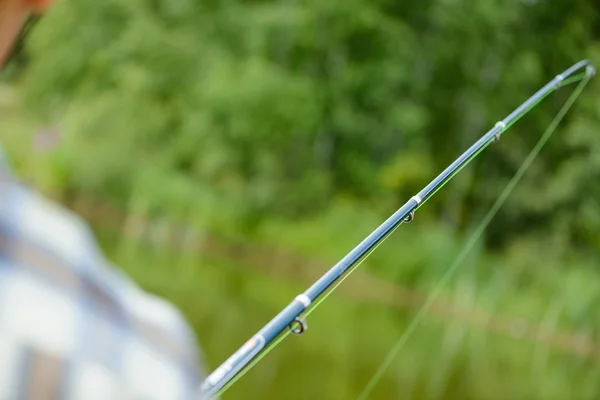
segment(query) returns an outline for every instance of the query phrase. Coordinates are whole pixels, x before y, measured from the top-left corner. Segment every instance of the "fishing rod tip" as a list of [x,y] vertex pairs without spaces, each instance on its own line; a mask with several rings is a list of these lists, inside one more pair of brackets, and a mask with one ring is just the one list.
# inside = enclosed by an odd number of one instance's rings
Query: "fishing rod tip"
[[590,64],[586,66],[586,70],[585,71],[587,76],[590,78],[594,76],[595,76],[596,72],[594,65]]

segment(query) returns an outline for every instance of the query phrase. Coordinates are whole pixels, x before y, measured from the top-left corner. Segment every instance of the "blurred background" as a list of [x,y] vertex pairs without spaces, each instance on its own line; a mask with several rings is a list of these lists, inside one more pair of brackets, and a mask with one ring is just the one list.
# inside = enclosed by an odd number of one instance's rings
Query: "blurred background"
[[[600,5],[592,0],[251,0],[59,0],[53,10],[30,26],[11,65],[0,75],[0,140],[12,168],[22,180],[84,217],[92,225],[107,255],[143,287],[174,302],[193,325],[210,371],[491,127],[557,74],[584,57],[600,62]],[[485,237],[452,279],[371,394],[371,399],[594,399],[600,397],[600,181],[600,88],[594,79],[488,229]],[[421,208],[414,222],[397,230],[310,318],[307,334],[286,339],[225,394],[222,399],[356,399],[464,244],[465,239],[492,204],[572,90],[569,86],[546,99]]]

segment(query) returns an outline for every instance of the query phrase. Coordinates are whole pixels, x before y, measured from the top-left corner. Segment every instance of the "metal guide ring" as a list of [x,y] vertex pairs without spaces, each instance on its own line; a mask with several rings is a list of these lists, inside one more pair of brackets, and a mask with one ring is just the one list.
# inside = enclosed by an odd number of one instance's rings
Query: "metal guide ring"
[[499,132],[494,135],[493,140],[494,142],[498,141],[501,135],[506,128],[506,124],[502,121],[498,121],[495,125],[494,127],[497,128],[499,128]]
[[585,71],[587,76],[591,78],[591,77],[595,76],[596,72],[596,68],[592,65],[588,65]]
[[406,223],[408,223],[414,220],[415,211],[414,210],[412,211],[402,220]]
[[564,80],[564,76],[563,78],[562,74],[560,74],[556,76],[555,79],[557,79],[557,82],[555,87],[556,89],[560,89]]
[[293,334],[299,335],[306,331],[307,329],[307,325],[305,320],[299,317],[295,317],[294,321],[290,324],[289,325],[288,327]]

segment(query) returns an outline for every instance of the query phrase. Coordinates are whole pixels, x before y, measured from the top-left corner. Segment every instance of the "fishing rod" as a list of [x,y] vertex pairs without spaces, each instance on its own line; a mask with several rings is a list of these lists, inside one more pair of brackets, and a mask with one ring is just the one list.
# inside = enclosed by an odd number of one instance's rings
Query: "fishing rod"
[[465,166],[492,143],[497,141],[504,132],[551,93],[571,83],[591,78],[595,73],[595,69],[590,60],[582,60],[554,78],[502,120],[497,123],[426,186],[403,205],[303,293],[296,296],[294,300],[253,336],[218,368],[205,379],[200,388],[201,399],[208,399],[214,397],[242,371],[281,334],[288,328],[292,334],[301,334],[308,328],[302,315],[317,299],[325,293],[353,267],[367,256],[401,224],[411,222],[414,218],[415,212],[445,184],[449,181]]

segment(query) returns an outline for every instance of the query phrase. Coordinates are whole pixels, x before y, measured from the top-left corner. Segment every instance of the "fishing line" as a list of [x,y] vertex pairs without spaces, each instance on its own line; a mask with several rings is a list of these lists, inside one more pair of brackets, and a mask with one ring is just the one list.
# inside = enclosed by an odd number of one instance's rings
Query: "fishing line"
[[504,203],[554,132],[568,111],[579,96],[591,78],[588,74],[582,74],[567,80],[563,81],[563,85],[581,80],[579,84],[566,101],[520,167],[488,211],[456,258],[438,282],[431,293],[426,299],[423,306],[419,310],[409,325],[394,345],[388,355],[380,365],[359,396],[356,400],[365,400],[398,354],[424,317],[443,289],[478,241],[493,218]]

